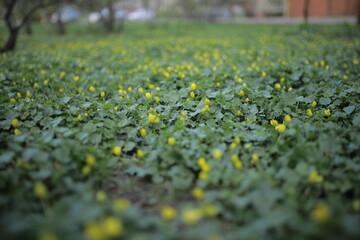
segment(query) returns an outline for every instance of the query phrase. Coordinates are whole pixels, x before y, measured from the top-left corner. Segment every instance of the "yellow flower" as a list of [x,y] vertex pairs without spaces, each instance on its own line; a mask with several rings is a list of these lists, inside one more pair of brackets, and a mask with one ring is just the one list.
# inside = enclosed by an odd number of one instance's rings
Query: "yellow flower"
[[318,204],[312,212],[312,216],[313,218],[316,222],[321,224],[327,222],[329,219],[330,215],[330,211],[327,205],[323,204]]
[[202,211],[204,216],[208,217],[212,217],[216,216],[218,212],[217,208],[214,205],[206,203],[204,205],[203,203],[200,207]]
[[14,134],[16,135],[20,135],[21,133],[21,131],[20,130],[16,128],[15,130],[14,128]]
[[353,209],[356,211],[360,211],[360,200],[358,199],[356,200],[354,200],[352,206],[353,204]]
[[115,198],[113,205],[115,210],[119,212],[121,212],[127,210],[130,206],[131,205],[130,201],[124,198],[117,198],[116,200]]
[[222,151],[219,149],[215,149],[213,152],[213,157],[216,159],[220,159],[222,156]]
[[85,229],[84,231],[87,238],[87,239],[94,240],[100,240],[104,239],[104,234],[102,228],[100,224],[96,222],[88,222],[85,227]]
[[123,231],[123,225],[119,218],[112,217],[106,217],[102,222],[102,230],[105,236],[109,238],[113,238],[122,235]]
[[150,99],[152,97],[151,93],[147,92],[145,95],[147,99]]
[[185,117],[187,116],[187,112],[183,111],[182,110],[181,114],[184,118]]
[[292,92],[293,88],[291,87],[289,87],[288,90],[288,92]]
[[11,123],[12,127],[16,128],[19,127],[19,120],[17,119],[12,119]]
[[132,87],[128,87],[127,91],[128,89],[128,92],[132,92],[133,90],[133,88]]
[[148,122],[153,123],[157,122],[156,121],[156,116],[150,113],[148,116]]
[[252,164],[256,164],[259,160],[259,156],[255,153],[251,155],[253,156],[252,157],[251,162]]
[[101,190],[97,192],[95,196],[96,200],[96,201],[101,202],[105,201],[107,198],[107,196],[105,192]]
[[229,149],[232,150],[236,149],[237,145],[234,141],[233,143],[230,144]]
[[81,78],[78,76],[74,76],[73,79],[75,82],[79,80]]
[[163,206],[161,209],[161,215],[163,219],[168,220],[172,220],[176,217],[177,213],[176,209],[172,208],[174,207],[168,206]]
[[121,154],[122,150],[123,149],[119,146],[114,146],[113,149],[113,154],[117,156],[119,156]]
[[324,109],[324,114],[327,118],[328,117],[332,114],[331,113],[330,109],[326,109],[325,111]]
[[141,137],[145,137],[147,134],[147,133],[146,129],[142,128],[141,130],[140,128],[140,133]]
[[278,121],[276,120],[270,120],[270,124],[275,127],[278,125]]
[[137,155],[139,158],[143,158],[144,157],[144,153],[143,150],[139,149],[137,151]]
[[286,123],[290,123],[292,120],[291,116],[289,115],[285,115],[284,120]]
[[245,102],[249,102],[250,100],[251,99],[247,98],[246,97]]
[[323,181],[323,177],[320,175],[319,175],[317,171],[313,171],[309,174],[308,179],[308,181],[312,183],[316,183],[321,182]]
[[316,107],[317,106],[317,102],[315,101],[314,100],[311,104],[312,107]]
[[91,167],[89,165],[85,165],[82,169],[82,174],[85,176],[89,175],[91,171]]
[[307,115],[311,117],[313,116],[312,110],[311,109],[307,109],[306,112]]
[[64,91],[63,87],[62,89],[61,87],[59,90],[60,93],[63,93]]
[[155,102],[159,103],[160,102],[160,98],[159,97],[155,97]]
[[205,100],[205,104],[208,105],[212,102],[207,98]]
[[234,139],[237,144],[240,144],[241,142],[241,141],[240,137],[235,137]]
[[190,87],[192,90],[195,90],[197,87],[196,83],[192,83]]
[[38,240],[58,240],[58,238],[54,233],[50,232],[46,232],[48,231],[44,232],[41,232],[38,237]]
[[138,90],[138,93],[142,94],[144,90],[142,90],[144,89],[140,87]]
[[49,82],[49,80],[44,80],[43,83],[45,85],[47,85]]
[[20,92],[17,92],[16,94],[18,98],[21,98],[22,96]]
[[[204,181],[207,181],[209,177],[208,174],[208,172],[206,171],[202,171],[199,173],[199,177],[198,175],[199,179],[200,179]],[[208,165],[205,166],[207,166],[211,169]]]
[[100,94],[101,97],[105,97],[105,92],[103,91],[101,91]]
[[33,87],[36,88],[40,87],[39,86],[39,84],[38,83],[34,83]]
[[190,92],[190,95],[193,99],[195,97],[195,93],[194,92]]
[[207,113],[205,112],[210,111],[210,109],[208,105],[205,105],[203,109],[201,111],[202,114]]
[[280,89],[281,88],[281,84],[279,83],[277,83],[273,86],[277,89]]
[[262,71],[262,77],[266,77],[267,75],[268,74],[264,71]]
[[245,145],[245,149],[250,149],[252,146],[252,144],[250,143],[246,144]]
[[34,192],[37,197],[41,199],[45,199],[47,196],[47,189],[45,185],[41,182],[36,182],[34,186]]
[[233,162],[235,168],[237,169],[241,169],[243,166],[243,164],[240,160],[237,154],[233,154],[231,157],[231,161]]
[[283,124],[278,124],[280,125],[276,126],[276,130],[280,133],[284,133],[286,130],[286,126]]
[[173,137],[169,137],[168,140],[168,144],[172,146],[175,145],[176,141],[177,140]]
[[191,209],[185,209],[182,213],[182,218],[185,223],[191,225],[189,224],[194,224],[198,222],[203,216],[202,210],[193,208]]
[[91,92],[95,92],[95,87],[91,86],[90,85],[89,91]]
[[82,119],[82,115],[80,113],[77,117],[78,120],[81,120]]
[[29,90],[26,92],[26,96],[29,98],[32,96],[30,91]]
[[245,94],[245,93],[242,89],[239,93],[240,96],[244,96]]
[[94,166],[96,164],[96,160],[94,156],[92,154],[88,154],[86,158],[86,161],[87,165],[92,166]]
[[15,98],[11,98],[10,101],[11,104],[16,104],[16,99]]
[[196,199],[202,199],[204,196],[204,192],[202,188],[198,187],[197,187],[193,189],[192,194]]

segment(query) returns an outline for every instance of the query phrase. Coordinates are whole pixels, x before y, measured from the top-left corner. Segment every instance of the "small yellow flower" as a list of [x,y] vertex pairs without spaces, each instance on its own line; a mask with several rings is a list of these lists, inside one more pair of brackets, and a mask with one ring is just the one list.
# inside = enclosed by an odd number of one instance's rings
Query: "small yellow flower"
[[29,90],[26,92],[26,96],[29,98],[32,96],[30,91]]
[[290,123],[292,120],[291,116],[289,115],[285,115],[284,120],[286,123]]
[[232,150],[236,149],[237,145],[234,141],[233,143],[230,144],[229,149]]
[[217,215],[218,214],[218,210],[217,210],[216,206],[215,206],[211,204],[205,203],[206,204],[202,204],[200,207],[202,211],[204,216],[209,217],[213,217]]
[[172,208],[174,207],[168,206],[163,206],[161,209],[161,215],[163,219],[168,220],[172,220],[176,217],[177,213],[176,209]]
[[231,160],[233,163],[235,168],[237,169],[241,169],[243,166],[242,160],[241,162],[237,154],[233,154],[232,156],[231,154]]
[[204,192],[202,188],[198,187],[197,187],[193,189],[192,194],[196,199],[202,199],[204,196]]
[[308,181],[312,183],[316,183],[321,182],[323,181],[323,177],[320,175],[319,175],[317,171],[313,171],[309,174],[308,179]]
[[58,91],[61,93],[65,92],[64,91],[63,87],[62,89],[61,87]]
[[147,92],[145,95],[147,99],[150,99],[152,97],[151,93]]
[[262,77],[266,77],[267,75],[268,74],[264,71],[262,71]]
[[213,152],[213,157],[216,159],[220,159],[222,156],[222,151],[219,149],[215,149]]
[[94,240],[100,240],[104,239],[104,234],[102,228],[100,224],[96,222],[88,222],[85,227],[85,228],[84,232],[87,238],[87,239]]
[[94,166],[96,163],[96,159],[92,154],[88,154],[86,158],[86,162],[88,166]]
[[187,112],[183,111],[182,110],[181,114],[184,118],[185,117],[187,116]]
[[116,200],[115,198],[113,205],[115,210],[119,212],[122,212],[126,210],[130,207],[131,204],[130,201],[124,198],[117,198]]
[[251,162],[252,164],[256,164],[259,160],[259,156],[255,153],[253,155],[252,153]]
[[250,100],[251,99],[247,98],[246,97],[245,102],[249,102]]
[[168,140],[168,144],[172,146],[175,145],[176,141],[177,140],[173,137],[169,137]]
[[79,80],[81,78],[78,76],[74,76],[73,79],[75,82]]
[[81,120],[82,119],[82,115],[80,113],[77,117],[78,120]]
[[153,123],[157,122],[156,121],[156,116],[155,115],[150,113],[148,116],[148,122]]
[[197,87],[196,83],[192,83],[190,87],[192,90],[195,90]]
[[329,220],[330,216],[330,211],[327,205],[323,204],[318,204],[312,212],[312,216],[315,221],[320,224],[326,223]]
[[239,93],[240,96],[244,96],[245,94],[245,93],[242,89]]
[[44,85],[48,85],[49,81],[50,80],[44,80],[43,83]]
[[288,90],[288,92],[292,92],[293,88],[291,87],[289,87]]
[[21,98],[22,96],[20,92],[17,92],[16,95],[18,98]]
[[202,114],[206,113],[206,112],[211,110],[208,105],[205,105],[203,109],[201,111]]
[[203,214],[201,210],[199,209],[194,208],[190,209],[185,209],[182,213],[182,219],[185,223],[190,225],[193,224],[197,223],[203,216]]
[[133,88],[132,87],[128,87],[127,91],[128,89],[128,92],[132,92],[133,90]]
[[286,130],[286,126],[283,124],[278,124],[280,125],[276,126],[276,130],[280,133],[284,133]]
[[[198,178],[201,180],[206,181],[209,179],[208,172],[204,171],[201,171],[199,174]],[[206,166],[208,166],[207,164]]]
[[106,200],[107,198],[107,196],[105,192],[101,190],[97,192],[95,196],[97,202],[102,202]]
[[353,209],[356,211],[360,211],[360,200],[358,199],[356,200],[354,200],[352,206],[353,204]]
[[101,91],[100,94],[101,97],[105,97],[105,92],[103,91]]
[[312,107],[316,107],[317,106],[317,102],[315,101],[314,100],[311,104]]
[[34,83],[33,87],[36,88],[40,87],[39,86],[39,84],[38,83]]
[[11,104],[16,104],[16,102],[17,102],[15,98],[11,98],[10,101]]
[[239,143],[240,145],[241,141],[240,137],[235,137],[234,140],[238,145]]
[[15,129],[14,130],[14,134],[16,135],[20,135],[21,133],[21,131],[17,128]]
[[278,125],[278,121],[276,120],[270,120],[270,124],[275,127]]
[[195,93],[194,92],[190,92],[190,95],[193,99],[195,97]]
[[12,127],[16,128],[19,127],[19,120],[17,119],[12,119],[11,123]]
[[95,92],[95,87],[91,86],[90,85],[89,91],[91,92]]
[[159,103],[160,102],[160,98],[159,97],[155,97],[155,102]]
[[277,83],[273,86],[277,89],[280,89],[281,88],[281,84],[279,83]]
[[123,231],[123,225],[119,218],[112,217],[106,217],[102,222],[102,230],[105,236],[109,238],[113,238],[122,235]]
[[144,157],[144,153],[143,150],[139,149],[137,151],[137,155],[139,158],[143,158]]
[[138,90],[138,93],[142,94],[144,90],[142,90],[144,89],[140,87]]
[[41,182],[36,182],[34,186],[34,192],[37,197],[41,199],[45,199],[47,196],[47,187]]
[[113,154],[117,156],[119,156],[121,154],[122,150],[123,149],[119,146],[114,146],[113,149]]
[[249,144],[245,144],[244,148],[245,146],[245,149],[249,149],[253,146],[252,145],[251,143],[247,143]]
[[212,102],[207,98],[205,100],[205,104],[208,105]]
[[147,134],[147,133],[146,129],[142,128],[141,130],[140,128],[140,133],[141,137],[145,137]]
[[84,176],[88,176],[91,172],[91,167],[89,165],[85,165],[82,169],[82,173]]
[[325,111],[324,109],[324,116],[328,117],[332,114],[331,113],[330,109],[326,109]]
[[311,117],[313,116],[312,110],[311,109],[307,109],[306,112],[307,115]]

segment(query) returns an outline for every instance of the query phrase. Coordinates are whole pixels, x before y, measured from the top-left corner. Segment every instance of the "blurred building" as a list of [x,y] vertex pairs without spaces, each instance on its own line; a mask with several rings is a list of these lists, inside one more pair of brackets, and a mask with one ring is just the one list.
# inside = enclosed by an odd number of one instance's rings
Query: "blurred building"
[[[354,16],[358,14],[359,8],[360,0],[309,0],[309,17],[319,17],[340,16]],[[284,15],[290,17],[301,17],[303,16],[305,0],[284,0]]]

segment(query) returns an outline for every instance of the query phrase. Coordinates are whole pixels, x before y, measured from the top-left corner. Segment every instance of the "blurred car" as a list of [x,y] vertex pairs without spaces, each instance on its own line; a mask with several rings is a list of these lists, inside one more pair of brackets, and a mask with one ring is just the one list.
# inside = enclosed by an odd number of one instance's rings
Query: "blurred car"
[[128,20],[149,20],[154,18],[155,16],[155,12],[151,9],[144,8],[140,8],[128,14]]
[[60,7],[59,10],[51,15],[51,19],[49,20],[53,23],[56,23],[59,19],[59,12],[60,14],[60,18],[61,22],[65,23],[72,22],[78,20],[81,16],[80,12],[78,11],[76,7],[72,6],[62,6],[64,7]]
[[[89,14],[88,19],[90,23],[95,23],[99,21],[100,21],[101,18],[107,18],[109,15],[109,10],[108,8],[104,8],[98,12],[94,12]],[[115,9],[115,19],[119,19],[124,20],[127,18],[127,13],[125,10],[121,9],[117,9],[116,11]]]

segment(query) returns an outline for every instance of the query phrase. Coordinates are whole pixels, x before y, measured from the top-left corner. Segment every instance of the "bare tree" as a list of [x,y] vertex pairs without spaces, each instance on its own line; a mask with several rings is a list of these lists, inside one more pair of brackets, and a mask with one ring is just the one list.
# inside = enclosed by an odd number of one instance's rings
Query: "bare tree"
[[309,11],[310,0],[306,0],[304,1],[304,5],[303,14],[305,23],[308,23],[308,19]]
[[[8,36],[5,42],[0,49],[1,54],[2,53],[14,50],[16,46],[18,35],[21,29],[30,21],[33,14],[38,10],[46,7],[54,3],[53,0],[34,0],[30,1],[24,0],[1,0],[2,5],[5,10],[4,20],[8,31]],[[18,19],[15,17],[16,13],[19,13],[20,17]],[[20,6],[22,6],[22,10],[19,9]]]

